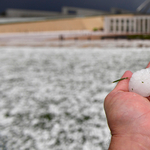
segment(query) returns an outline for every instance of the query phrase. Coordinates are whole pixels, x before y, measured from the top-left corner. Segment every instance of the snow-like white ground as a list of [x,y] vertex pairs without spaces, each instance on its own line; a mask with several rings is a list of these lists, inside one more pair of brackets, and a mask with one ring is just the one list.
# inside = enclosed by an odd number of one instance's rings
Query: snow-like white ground
[[109,144],[110,134],[107,124],[103,106],[104,98],[115,86],[112,82],[120,77],[127,70],[135,71],[146,67],[147,64],[150,60],[150,48],[88,48],[66,47],[62,48],[56,47],[0,47],[0,119],[0,144],[8,150],[106,150]]

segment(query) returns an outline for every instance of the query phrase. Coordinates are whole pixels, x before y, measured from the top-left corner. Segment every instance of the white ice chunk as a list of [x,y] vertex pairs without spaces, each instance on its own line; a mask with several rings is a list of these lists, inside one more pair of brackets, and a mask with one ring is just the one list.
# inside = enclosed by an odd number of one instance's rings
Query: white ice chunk
[[129,85],[129,90],[130,92],[134,92],[144,97],[146,97],[150,96],[150,68],[145,68],[147,69],[143,69],[134,73],[133,74],[130,80]]

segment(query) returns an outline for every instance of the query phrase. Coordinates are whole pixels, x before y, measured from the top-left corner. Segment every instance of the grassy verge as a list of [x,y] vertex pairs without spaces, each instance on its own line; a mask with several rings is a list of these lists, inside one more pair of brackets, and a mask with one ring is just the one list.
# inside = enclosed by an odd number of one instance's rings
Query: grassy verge
[[130,39],[150,39],[150,35],[128,35],[127,38]]

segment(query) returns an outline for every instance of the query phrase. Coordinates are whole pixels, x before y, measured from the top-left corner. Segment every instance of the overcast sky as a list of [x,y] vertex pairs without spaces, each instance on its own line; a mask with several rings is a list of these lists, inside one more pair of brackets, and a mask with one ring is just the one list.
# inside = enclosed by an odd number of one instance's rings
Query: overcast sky
[[111,7],[116,7],[129,10],[135,11],[138,6],[143,2],[146,0],[0,0],[0,12],[2,12],[6,10],[8,8],[24,9],[37,10],[54,11],[61,11],[61,7],[64,6],[68,6],[85,8],[102,10],[109,11]]

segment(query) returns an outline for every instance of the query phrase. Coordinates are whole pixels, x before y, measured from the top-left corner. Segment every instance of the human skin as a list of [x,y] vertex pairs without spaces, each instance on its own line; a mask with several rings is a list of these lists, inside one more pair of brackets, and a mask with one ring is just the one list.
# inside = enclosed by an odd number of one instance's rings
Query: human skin
[[[107,119],[108,125],[110,129],[112,137],[111,138],[110,147],[109,145],[109,150],[150,150],[150,102],[150,98],[146,98],[139,95],[133,92],[129,92],[128,88],[129,84],[129,81],[132,75],[132,71],[126,71],[122,77],[122,78],[127,77],[129,78],[124,80],[118,82],[118,83],[114,89],[109,93],[105,99],[104,103],[104,107]],[[150,63],[146,66],[150,68]]]

